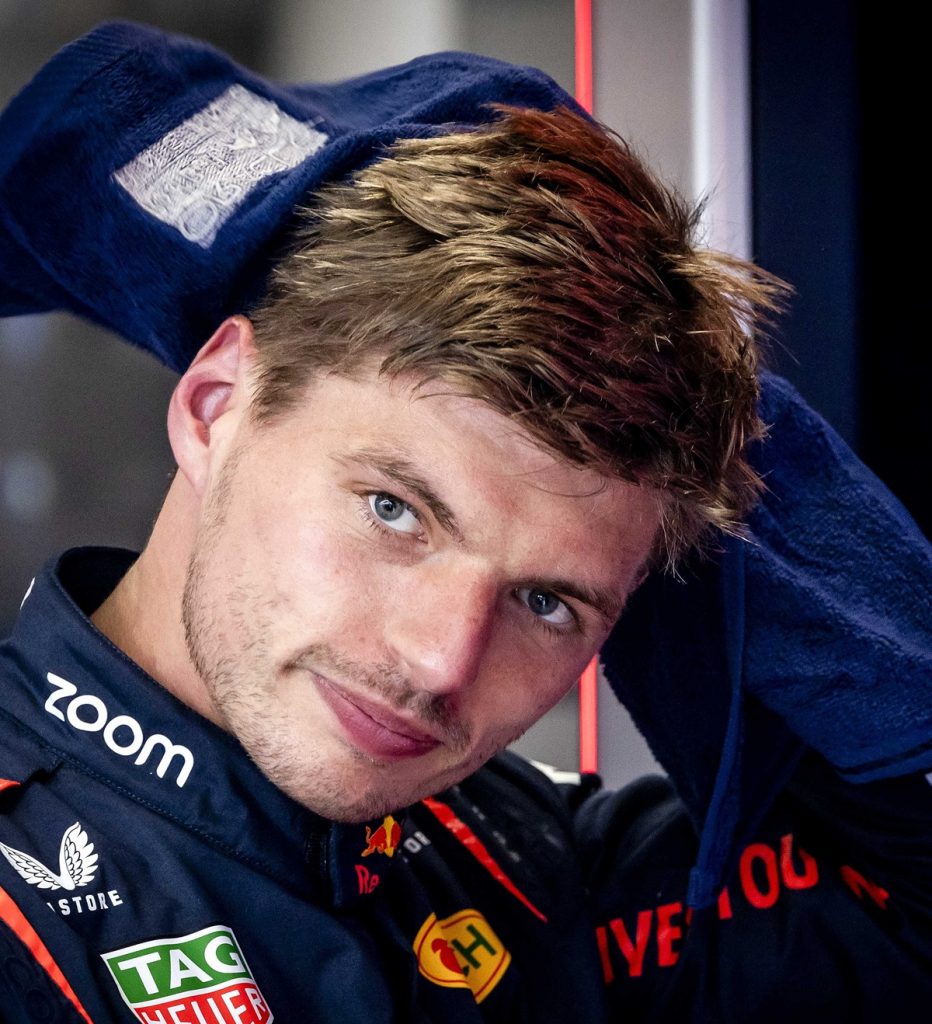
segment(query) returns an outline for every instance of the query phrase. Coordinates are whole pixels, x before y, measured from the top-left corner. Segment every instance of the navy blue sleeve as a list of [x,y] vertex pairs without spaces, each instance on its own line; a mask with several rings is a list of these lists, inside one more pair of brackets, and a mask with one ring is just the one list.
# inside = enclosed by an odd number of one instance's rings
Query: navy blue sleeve
[[806,756],[787,788],[749,838],[740,844],[715,903],[700,911],[687,906],[688,877],[698,848],[695,826],[667,780],[643,779],[618,792],[599,792],[583,801],[577,812],[577,832],[593,902],[598,946],[612,1021],[667,1022],[794,1022],[907,1020],[932,997],[932,787],[922,774],[858,785],[844,781],[819,755]]

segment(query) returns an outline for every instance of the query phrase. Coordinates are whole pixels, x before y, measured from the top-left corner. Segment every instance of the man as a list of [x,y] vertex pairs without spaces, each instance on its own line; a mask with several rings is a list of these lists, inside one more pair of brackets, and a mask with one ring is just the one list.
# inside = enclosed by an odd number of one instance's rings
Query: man
[[[773,307],[779,287],[752,267],[695,248],[692,215],[615,140],[580,116],[543,75],[461,55],[440,56],[327,89],[265,84],[206,47],[132,26],[108,26],[66,49],[14,103],[1,121],[4,311],[66,305],[113,326],[182,371],[167,422],[178,471],[144,552],[70,551],[34,582],[1,660],[4,685],[0,902],[3,1020],[188,1021],[630,1019],[773,1019],[790,1009],[842,1015],[923,992],[929,930],[918,863],[929,842],[920,696],[913,735],[887,754],[875,788],[844,783],[828,765],[857,774],[823,724],[836,707],[767,692],[736,628],[735,579],[762,590],[735,534],[761,487],[747,444],[762,434],[751,326]],[[515,757],[491,758],[564,694],[606,640],[618,689],[680,687],[665,716],[703,726],[703,702],[726,708],[702,741],[715,752],[713,772],[684,735],[669,760],[683,803],[658,779],[613,795],[575,789],[568,799]],[[681,673],[644,671],[613,627],[628,600],[636,624],[674,566],[703,541],[720,556],[694,570],[698,613],[661,615],[705,627],[713,648],[683,651],[701,682],[724,656],[732,689],[693,697]],[[800,411],[780,382],[770,382],[763,409],[776,430]],[[874,753],[854,687],[837,697],[864,752]],[[791,519],[795,500],[767,445],[757,458]],[[785,993],[787,975],[817,968],[825,987]],[[817,826],[827,815],[853,849],[849,864]],[[877,965],[876,984],[850,977],[860,957]],[[661,719],[644,712],[645,733],[664,751]],[[678,657],[652,636],[640,649]],[[688,814],[704,826],[698,851]],[[791,949],[792,967],[769,964]]]

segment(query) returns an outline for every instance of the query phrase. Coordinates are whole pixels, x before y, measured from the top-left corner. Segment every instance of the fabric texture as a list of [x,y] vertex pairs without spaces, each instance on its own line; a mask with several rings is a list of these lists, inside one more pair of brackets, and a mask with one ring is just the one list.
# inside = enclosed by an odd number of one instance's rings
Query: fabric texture
[[131,23],[110,23],[62,49],[11,103],[0,119],[0,316],[63,309],[94,320],[147,350],[180,373],[225,316],[245,310],[259,295],[297,206],[324,182],[338,180],[378,157],[394,140],[472,128],[495,118],[490,102],[549,109],[562,104],[582,113],[568,94],[542,72],[467,53],[442,53],[332,85],[279,85],[256,75],[204,43]]
[[767,487],[750,519],[747,540],[724,539],[715,557],[686,566],[683,581],[655,575],[634,597],[602,653],[608,679],[672,777],[696,822],[705,827],[696,900],[710,902],[736,848],[735,837],[748,834],[807,747],[819,752],[850,782],[868,782],[932,769],[932,647],[928,641],[932,610],[932,556],[928,542],[902,506],[786,381],[766,372],[762,379],[761,413],[770,435],[755,446],[751,456]]

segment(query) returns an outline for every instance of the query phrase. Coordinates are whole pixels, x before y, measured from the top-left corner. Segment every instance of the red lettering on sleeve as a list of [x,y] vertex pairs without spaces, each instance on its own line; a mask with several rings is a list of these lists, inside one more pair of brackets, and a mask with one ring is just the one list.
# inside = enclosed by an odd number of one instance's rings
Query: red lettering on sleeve
[[732,919],[733,913],[729,890],[726,885],[722,890],[718,898],[718,915],[720,920]]
[[780,866],[783,883],[789,889],[797,890],[815,886],[820,878],[817,864],[814,858],[800,847],[796,849],[803,868],[802,872],[797,872],[793,860],[793,834],[787,834],[781,837],[780,854]]
[[642,975],[644,957],[651,929],[653,917],[653,910],[644,910],[638,913],[636,932],[636,940],[632,942],[622,920],[618,918],[612,919],[609,924],[621,952],[628,964],[629,977],[638,977]]
[[[739,872],[742,888],[750,904],[760,909],[767,909],[775,904],[779,896],[779,880],[775,853],[770,847],[762,843],[749,844],[742,854],[739,866]],[[767,884],[766,889],[759,888],[754,872],[755,860],[763,866]]]
[[614,973],[609,952],[607,928],[604,926],[597,926],[596,931],[597,942],[603,971],[604,981],[606,985],[611,984],[614,980]]
[[889,897],[888,891],[869,881],[858,871],[847,865],[841,865],[840,870],[842,879],[860,901],[866,893],[879,908],[886,910]]
[[681,927],[672,923],[673,918],[679,915],[682,911],[682,902],[675,902],[657,907],[657,931],[658,963],[660,967],[672,966],[678,961],[679,951],[673,948],[673,944],[682,937],[683,932]]

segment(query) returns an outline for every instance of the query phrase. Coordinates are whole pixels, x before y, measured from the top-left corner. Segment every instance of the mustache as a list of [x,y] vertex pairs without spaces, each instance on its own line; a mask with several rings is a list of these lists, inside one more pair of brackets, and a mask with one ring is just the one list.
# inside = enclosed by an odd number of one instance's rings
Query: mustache
[[389,664],[360,664],[345,657],[324,643],[307,647],[287,663],[287,668],[303,669],[327,677],[336,683],[345,685],[350,692],[377,699],[392,711],[405,715],[441,740],[442,744],[461,754],[470,748],[472,741],[472,730],[459,719],[451,699],[446,695],[429,693],[415,687],[405,675]]

